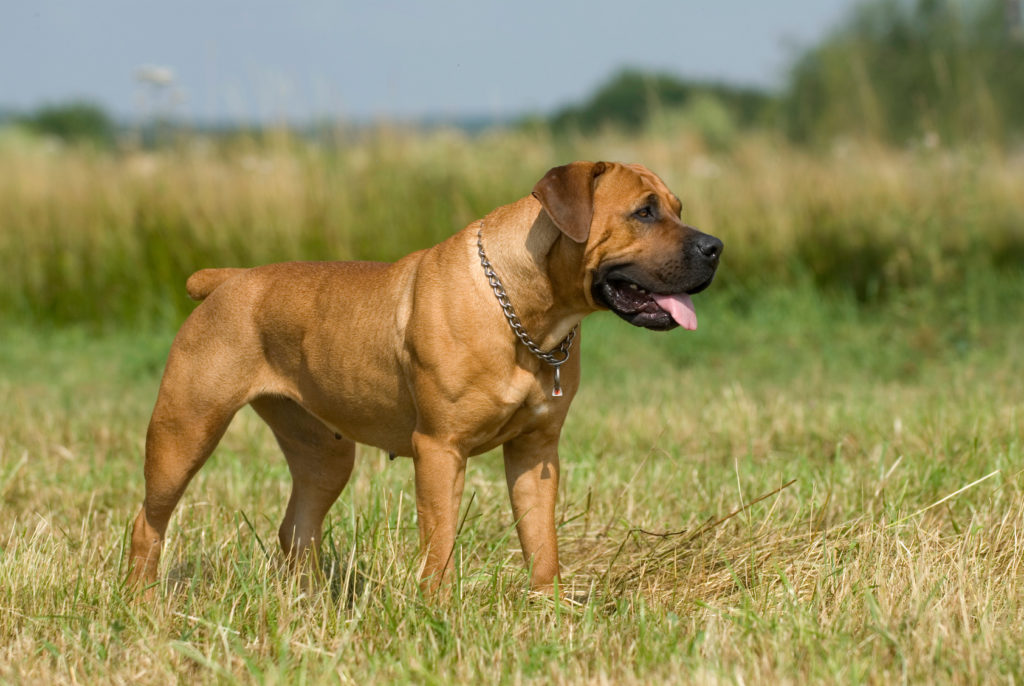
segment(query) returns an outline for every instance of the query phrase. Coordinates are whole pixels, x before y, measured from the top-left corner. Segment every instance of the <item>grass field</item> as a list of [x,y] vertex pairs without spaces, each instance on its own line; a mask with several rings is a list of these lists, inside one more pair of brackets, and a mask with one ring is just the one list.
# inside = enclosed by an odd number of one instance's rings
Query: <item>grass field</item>
[[[167,156],[139,176],[136,159],[68,152],[9,151],[0,157],[4,325],[0,355],[0,682],[11,683],[724,683],[1021,683],[1024,636],[1024,392],[1024,277],[1019,260],[1022,202],[1011,190],[1022,161],[982,151],[930,155],[871,149],[842,157],[812,156],[757,141],[695,167],[693,141],[603,141],[565,150],[502,139],[499,149],[473,142],[388,140],[329,159],[297,146],[257,153],[277,161],[265,173],[248,171],[236,151],[216,157]],[[703,227],[727,241],[722,279],[696,299],[700,330],[657,334],[634,329],[608,314],[586,320],[582,337],[584,384],[563,433],[560,543],[566,583],[590,595],[586,604],[557,603],[528,594],[498,456],[475,457],[468,472],[452,600],[436,604],[418,595],[411,462],[361,448],[354,478],[328,517],[326,556],[333,578],[319,593],[303,593],[276,554],[276,533],[289,489],[287,470],[270,433],[249,410],[242,413],[186,495],[169,529],[163,572],[169,581],[152,603],[141,603],[122,587],[127,528],[141,501],[143,434],[175,323],[189,307],[179,276],[210,261],[241,263],[300,257],[387,257],[445,235],[490,207],[522,195],[549,165],[573,157],[637,158],[665,174]],[[371,226],[397,226],[375,244],[359,216],[376,210]],[[290,163],[296,178],[260,185]],[[370,195],[385,181],[400,197]],[[66,245],[56,259],[42,248]]]

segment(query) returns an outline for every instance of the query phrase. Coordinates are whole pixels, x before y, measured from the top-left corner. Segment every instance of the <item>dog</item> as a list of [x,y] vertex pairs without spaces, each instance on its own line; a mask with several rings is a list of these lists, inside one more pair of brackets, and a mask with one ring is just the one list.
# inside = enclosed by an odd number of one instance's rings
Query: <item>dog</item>
[[549,170],[526,197],[495,210],[439,244],[392,262],[297,262],[197,271],[187,282],[188,295],[201,302],[182,325],[172,345],[146,437],[144,502],[132,530],[129,582],[150,585],[157,580],[160,552],[168,521],[187,485],[215,448],[235,413],[248,403],[271,428],[286,458],[294,484],[278,537],[285,555],[295,563],[317,555],[324,517],[350,478],[357,441],[413,460],[420,547],[420,582],[423,589],[438,589],[450,573],[467,458],[501,446],[513,516],[533,589],[550,592],[560,575],[554,514],[559,475],[558,441],[563,423],[580,381],[578,325],[588,313],[608,309],[635,326],[656,330],[697,327],[691,296],[711,285],[723,249],[722,241],[682,223],[680,202],[657,176],[639,164],[576,162]]

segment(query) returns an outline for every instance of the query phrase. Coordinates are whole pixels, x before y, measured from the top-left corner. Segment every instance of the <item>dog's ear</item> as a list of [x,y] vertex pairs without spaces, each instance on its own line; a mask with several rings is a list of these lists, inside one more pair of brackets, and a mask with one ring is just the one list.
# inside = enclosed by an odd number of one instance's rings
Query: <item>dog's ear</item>
[[607,166],[604,162],[574,162],[567,165],[551,168],[533,189],[532,195],[539,200],[545,211],[560,230],[577,243],[584,243],[588,239],[593,213],[593,197],[596,178],[606,170]]

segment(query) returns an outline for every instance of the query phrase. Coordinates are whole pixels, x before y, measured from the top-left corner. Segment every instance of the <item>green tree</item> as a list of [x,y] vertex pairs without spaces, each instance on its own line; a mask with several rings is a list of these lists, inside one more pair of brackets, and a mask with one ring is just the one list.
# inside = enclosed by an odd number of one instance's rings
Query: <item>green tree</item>
[[805,53],[794,65],[783,106],[785,126],[792,139],[807,142],[825,142],[843,134],[872,136],[900,144],[927,134],[948,142],[978,139],[999,140],[1024,132],[1024,46],[1014,19],[1015,0],[878,0],[859,6],[842,25],[818,46]]
[[554,130],[577,129],[587,133],[607,126],[634,132],[647,126],[656,113],[684,108],[701,96],[711,96],[719,100],[739,124],[748,125],[762,117],[770,100],[768,94],[756,89],[729,86],[721,84],[686,81],[670,74],[645,72],[636,70],[624,70],[615,75],[582,104],[567,107],[554,114],[549,122]]
[[87,142],[102,145],[110,144],[114,137],[114,125],[111,119],[102,108],[92,103],[80,101],[56,105],[43,106],[31,114],[22,118],[20,123],[30,130],[39,134],[55,136],[65,141],[74,143]]

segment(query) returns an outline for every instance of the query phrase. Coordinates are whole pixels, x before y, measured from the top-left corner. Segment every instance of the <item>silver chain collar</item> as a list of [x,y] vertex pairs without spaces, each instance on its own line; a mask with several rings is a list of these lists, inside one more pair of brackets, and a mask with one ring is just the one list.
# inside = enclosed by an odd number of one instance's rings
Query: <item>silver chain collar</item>
[[477,237],[478,252],[484,272],[510,326],[518,338],[532,354],[554,368],[554,383],[552,393],[553,398],[563,396],[560,380],[560,366],[569,360],[571,346],[577,334],[578,323],[568,334],[557,347],[547,352],[542,351],[526,331],[514,309],[504,287],[485,254],[482,239],[483,222],[481,219]]

